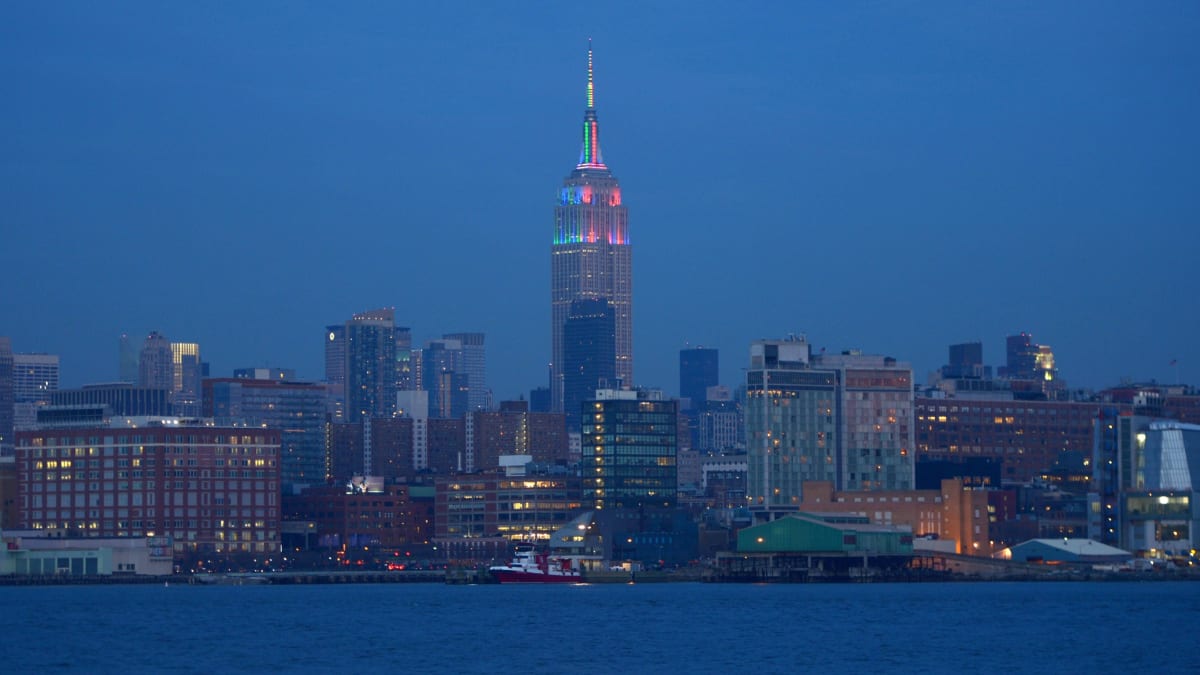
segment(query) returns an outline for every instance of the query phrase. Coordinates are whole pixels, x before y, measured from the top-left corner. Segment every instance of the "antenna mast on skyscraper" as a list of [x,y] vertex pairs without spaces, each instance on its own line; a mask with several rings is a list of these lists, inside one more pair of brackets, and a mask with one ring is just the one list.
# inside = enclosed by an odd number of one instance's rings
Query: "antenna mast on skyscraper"
[[592,38],[588,38],[587,81],[587,109],[594,109],[594,90],[593,67]]

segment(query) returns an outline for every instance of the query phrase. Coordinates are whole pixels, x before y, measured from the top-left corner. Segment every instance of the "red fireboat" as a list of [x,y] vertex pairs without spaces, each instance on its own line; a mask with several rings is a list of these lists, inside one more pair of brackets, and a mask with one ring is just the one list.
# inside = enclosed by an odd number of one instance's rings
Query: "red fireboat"
[[533,545],[521,544],[516,547],[514,558],[509,564],[493,566],[488,569],[500,583],[578,583],[583,580],[578,568],[573,566],[570,558],[552,556],[548,553],[535,551]]

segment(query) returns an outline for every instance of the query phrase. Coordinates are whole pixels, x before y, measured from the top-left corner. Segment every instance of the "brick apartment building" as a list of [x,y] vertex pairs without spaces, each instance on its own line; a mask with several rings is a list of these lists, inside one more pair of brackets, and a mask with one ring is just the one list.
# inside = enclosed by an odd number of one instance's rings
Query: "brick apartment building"
[[183,425],[177,419],[123,418],[102,426],[19,432],[17,436],[16,458],[20,525],[27,529],[48,531],[51,536],[141,537],[145,536],[170,537],[175,552],[273,552],[279,549],[280,509],[280,431],[267,429]]

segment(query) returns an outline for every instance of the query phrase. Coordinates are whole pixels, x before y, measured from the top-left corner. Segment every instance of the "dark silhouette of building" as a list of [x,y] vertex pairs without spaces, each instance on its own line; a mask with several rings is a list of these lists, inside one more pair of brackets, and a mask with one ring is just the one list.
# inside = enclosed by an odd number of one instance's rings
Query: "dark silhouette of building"
[[0,336],[0,457],[11,455],[13,450],[14,436],[14,382],[13,375],[14,361],[10,337]]
[[621,187],[601,158],[598,123],[594,99],[592,52],[589,43],[588,60],[587,98],[583,126],[583,146],[578,164],[564,182],[555,211],[555,227],[551,255],[552,334],[551,377],[553,410],[571,412],[565,405],[566,345],[565,330],[572,303],[577,300],[603,298],[612,303],[615,327],[615,376],[627,385],[633,382],[632,297],[632,266],[627,211],[622,202]]
[[403,481],[411,479],[415,475],[414,462],[414,430],[415,420],[408,418],[376,418],[371,421],[371,474],[382,477],[388,481]]
[[983,348],[981,342],[966,343],[950,345],[948,363],[942,369],[942,377],[952,379],[981,379],[990,377],[990,369],[984,366],[983,355]]
[[679,382],[681,417],[686,421],[687,429],[686,439],[688,447],[702,449],[701,427],[703,414],[707,408],[708,388],[719,386],[719,363],[718,350],[709,348],[698,347],[679,350]]
[[19,525],[20,521],[19,507],[19,486],[17,476],[17,470],[15,461],[0,461],[0,531],[4,528],[13,528]]
[[135,384],[139,381],[139,356],[138,349],[133,340],[128,334],[122,334],[119,339],[118,350],[118,381]]
[[719,353],[717,349],[697,347],[680,350],[679,357],[679,390],[681,399],[688,399],[691,409],[700,409],[706,401],[707,388],[719,385]]
[[1003,376],[1010,379],[1029,380],[1036,379],[1036,370],[1039,345],[1033,343],[1031,334],[1023,332],[1006,338],[1006,365]]
[[952,459],[927,459],[918,458],[916,465],[916,490],[938,490],[944,479],[959,479],[966,488],[1000,488],[1002,479],[1002,462],[994,457],[963,456]]
[[428,471],[434,474],[446,475],[464,471],[466,464],[466,427],[464,418],[452,419],[437,419],[429,418],[427,427],[428,449]]
[[327,480],[336,484],[345,484],[355,476],[361,476],[369,473],[365,460],[363,448],[363,428],[361,422],[326,422],[326,470]]
[[578,430],[580,410],[584,401],[592,399],[597,389],[616,386],[616,353],[615,314],[612,304],[603,298],[575,300],[571,304],[563,330],[563,391],[564,411],[567,416],[568,430]]
[[538,387],[530,390],[529,409],[532,412],[552,412],[551,397],[551,390],[547,387]]

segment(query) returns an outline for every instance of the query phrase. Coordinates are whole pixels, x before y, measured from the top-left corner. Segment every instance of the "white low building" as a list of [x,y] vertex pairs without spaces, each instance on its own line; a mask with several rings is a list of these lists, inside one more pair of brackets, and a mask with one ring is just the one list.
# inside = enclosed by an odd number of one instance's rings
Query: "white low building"
[[171,542],[169,537],[111,538],[86,537],[76,538],[43,536],[39,533],[20,531],[5,531],[2,536],[3,546],[0,550],[0,575],[43,576],[67,575],[72,576],[144,575],[157,576],[171,575],[174,571]]

